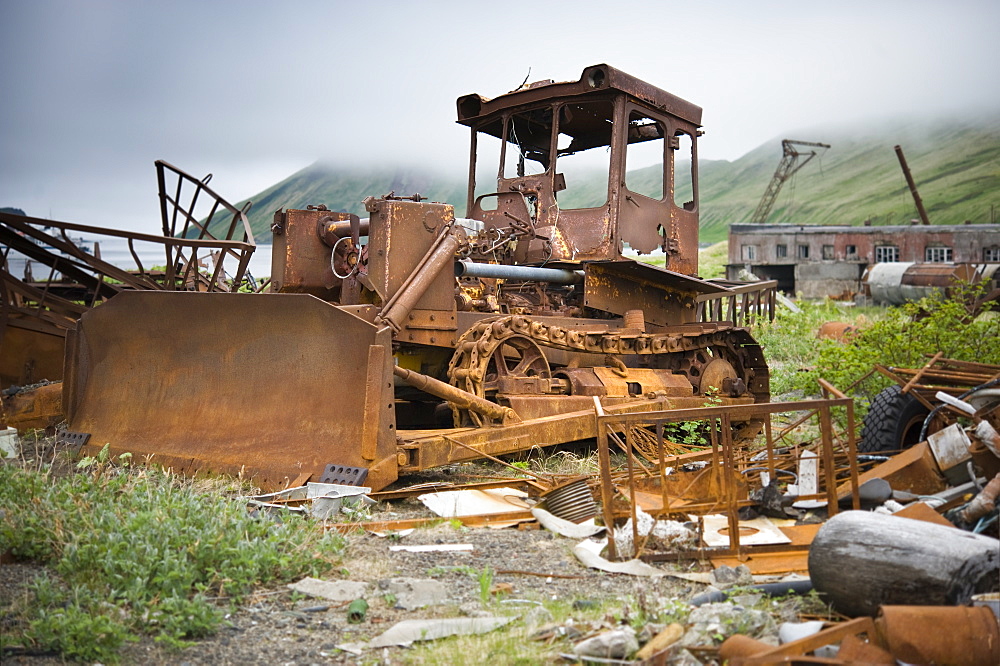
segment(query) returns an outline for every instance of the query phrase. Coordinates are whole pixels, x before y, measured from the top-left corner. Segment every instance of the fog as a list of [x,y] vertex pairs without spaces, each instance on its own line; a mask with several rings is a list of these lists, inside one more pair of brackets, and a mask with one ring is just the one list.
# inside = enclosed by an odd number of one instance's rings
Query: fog
[[153,160],[164,159],[197,176],[214,173],[213,188],[233,201],[251,196],[318,159],[347,164],[414,164],[459,174],[466,170],[468,130],[455,124],[455,97],[474,91],[490,98],[514,89],[526,79],[576,80],[585,66],[605,62],[704,107],[705,134],[698,148],[702,159],[735,159],[757,145],[798,128],[878,117],[968,114],[1000,107],[994,33],[1000,22],[1000,4],[994,1],[772,2],[519,2],[313,2],[169,2],[0,0],[0,90],[0,206],[16,206],[35,216],[154,232],[159,228]]

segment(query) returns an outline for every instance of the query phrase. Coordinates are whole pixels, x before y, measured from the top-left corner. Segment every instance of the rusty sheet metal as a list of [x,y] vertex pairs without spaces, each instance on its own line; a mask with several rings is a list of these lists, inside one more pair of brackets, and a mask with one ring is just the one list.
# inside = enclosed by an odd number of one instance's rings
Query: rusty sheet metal
[[[873,479],[883,479],[889,483],[894,490],[909,492],[920,495],[931,495],[946,488],[945,482],[939,471],[928,444],[921,442],[858,476],[859,485]],[[843,499],[850,496],[851,490],[849,484],[841,484],[837,490],[838,498]]]
[[62,395],[62,385],[58,383],[51,383],[42,386],[21,391],[12,395],[3,395],[0,399],[0,422],[15,428],[22,433],[31,429],[40,429],[53,428],[63,420]]
[[813,662],[808,659],[804,660],[788,659],[806,655],[824,646],[837,643],[850,636],[865,636],[871,641],[876,640],[878,636],[873,620],[868,617],[862,617],[826,628],[818,633],[775,647],[739,634],[730,637],[720,646],[719,653],[720,657],[732,666],[760,666],[781,663],[842,663],[837,660]]
[[896,659],[904,663],[921,664],[949,664],[953,666],[973,666],[987,664],[1000,664],[1000,626],[990,608],[984,607],[915,606],[882,606],[875,623],[882,643]]
[[[342,280],[335,275],[331,261],[332,249],[321,239],[316,229],[325,222],[348,219],[348,214],[319,210],[291,210],[276,212],[272,226],[273,238],[271,261],[271,291],[286,293],[308,293],[329,300],[339,299]],[[342,243],[343,247],[348,247],[348,243]]]
[[697,318],[696,299],[701,294],[728,294],[729,290],[723,286],[691,278],[685,275],[646,264],[631,261],[588,263],[585,280],[585,304],[589,307],[621,315],[630,310],[643,309],[646,321],[664,326],[691,323]]
[[731,556],[727,557],[714,556],[710,558],[712,565],[716,567],[724,565],[732,567],[743,565],[748,567],[752,575],[772,575],[792,573],[808,573],[808,550],[803,549],[796,551],[761,553],[756,552],[740,557]]
[[52,332],[37,330],[30,318],[8,318],[5,325],[0,323],[2,334],[0,338],[0,389],[13,385],[22,385],[32,384],[44,379],[55,381],[63,378],[63,360],[65,341],[65,330],[56,329]]
[[[71,431],[91,433],[90,452],[110,442],[112,453],[130,452],[188,472],[206,471],[239,474],[257,479],[264,487],[279,487],[307,473],[318,480],[328,463],[369,469],[367,484],[377,490],[396,479],[396,455],[389,333],[346,311],[305,294],[224,294],[137,292],[123,294],[84,315],[72,343],[64,397]],[[357,374],[358,360],[381,357],[382,377]],[[165,327],[162,322],[171,322],[183,326]]]
[[446,519],[439,517],[353,523],[334,523],[328,524],[327,529],[333,530],[346,534],[354,533],[359,530],[375,532],[394,531],[415,528],[428,527],[452,520],[458,520],[464,525],[470,527],[479,527],[493,525],[502,525],[506,526],[522,522],[534,521],[535,517],[528,510],[521,510],[495,514],[458,516],[450,519]]
[[550,99],[554,97],[600,94],[612,90],[620,91],[694,124],[701,124],[702,109],[695,105],[604,63],[585,68],[579,81],[558,83],[547,81],[530,84],[510,93],[489,99],[476,94],[466,95],[457,99],[458,123],[472,126],[477,119],[505,109]]

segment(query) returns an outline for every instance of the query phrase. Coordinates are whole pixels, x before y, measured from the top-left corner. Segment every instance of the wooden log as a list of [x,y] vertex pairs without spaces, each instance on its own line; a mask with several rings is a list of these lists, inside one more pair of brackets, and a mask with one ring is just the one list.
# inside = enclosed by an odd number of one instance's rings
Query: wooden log
[[875,615],[880,605],[959,605],[968,603],[972,595],[1000,589],[1000,540],[941,525],[888,515],[849,510],[834,516],[820,528],[810,548],[808,566],[813,586],[839,611],[850,616]]

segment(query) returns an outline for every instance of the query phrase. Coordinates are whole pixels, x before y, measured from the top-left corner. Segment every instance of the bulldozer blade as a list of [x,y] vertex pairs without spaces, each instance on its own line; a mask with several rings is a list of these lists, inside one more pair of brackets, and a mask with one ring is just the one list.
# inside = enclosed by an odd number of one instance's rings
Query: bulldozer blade
[[329,466],[367,469],[366,485],[378,489],[397,479],[393,391],[391,333],[350,311],[305,294],[245,294],[152,292],[123,292],[101,306],[85,313],[68,339],[64,391],[69,430],[92,435],[83,451],[92,455],[108,444],[112,455],[130,452],[137,463],[146,460],[186,474],[219,473],[242,475],[268,490],[320,479]]

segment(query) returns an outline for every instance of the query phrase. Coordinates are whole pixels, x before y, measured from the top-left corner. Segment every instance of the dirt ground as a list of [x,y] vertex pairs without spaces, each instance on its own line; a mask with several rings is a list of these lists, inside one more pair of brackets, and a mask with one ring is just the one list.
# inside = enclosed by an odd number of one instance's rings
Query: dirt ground
[[[395,663],[409,661],[408,648],[389,648],[358,656],[337,649],[337,644],[367,641],[402,620],[483,614],[488,609],[483,603],[478,572],[488,567],[496,572],[515,571],[526,573],[495,573],[491,584],[508,592],[488,600],[490,614],[527,611],[544,601],[559,600],[585,608],[641,594],[651,597],[686,599],[705,587],[670,577],[647,579],[606,573],[583,567],[571,551],[576,542],[541,529],[468,528],[444,522],[397,539],[359,533],[350,535],[341,570],[325,579],[372,582],[374,591],[367,596],[370,606],[364,623],[352,624],[347,621],[346,605],[300,595],[283,587],[259,592],[229,617],[220,632],[180,652],[171,652],[149,639],[127,646],[122,653],[123,663],[240,664]],[[392,607],[392,599],[379,589],[379,583],[398,576],[435,579],[446,586],[449,600],[441,605],[408,611]],[[0,598],[13,599],[42,568],[25,564],[0,565]],[[372,513],[372,517],[432,515],[413,500],[401,500]],[[472,552],[390,552],[389,545],[472,544]],[[63,662],[54,655],[7,654],[4,664],[55,664]]]
[[[346,536],[346,547],[339,569],[324,575],[324,580],[369,583],[367,617],[360,623],[348,622],[347,602],[333,602],[296,593],[284,586],[261,589],[228,615],[216,634],[178,652],[148,638],[126,645],[120,652],[122,664],[246,664],[351,664],[470,663],[487,660],[497,664],[563,663],[558,654],[571,652],[575,639],[626,624],[641,628],[640,615],[664,617],[663,609],[687,608],[686,601],[707,589],[705,585],[670,576],[642,577],[608,573],[583,566],[572,551],[579,540],[560,536],[531,523],[507,528],[467,527],[457,522],[438,518],[415,497],[375,503],[359,516],[336,515],[335,522],[376,521],[429,518],[432,524],[402,535],[381,536],[356,530]],[[358,655],[337,647],[366,642],[403,620],[488,616],[513,616],[487,654],[462,655],[462,638],[417,643],[411,648],[395,647],[367,650]],[[510,477],[512,469],[490,462],[457,464],[403,478],[389,489],[429,483],[459,485],[488,477]],[[3,609],[16,601],[44,569],[32,563],[1,563],[0,568],[0,631],[9,632],[12,616]],[[412,610],[401,609],[386,587],[396,577],[431,579],[446,588],[444,602]],[[587,451],[562,452],[529,462],[531,466],[555,474],[581,474],[597,464]],[[71,461],[57,451],[52,438],[36,440],[21,458],[50,463],[55,475],[74,473]],[[4,648],[2,664],[42,666],[65,663],[58,655]],[[410,552],[389,550],[391,546],[469,544],[471,551]],[[708,562],[657,563],[664,572],[693,573],[711,570]],[[531,640],[538,629],[555,625],[572,628],[569,636],[557,635],[546,643]],[[522,652],[518,647],[529,641],[533,647]]]

